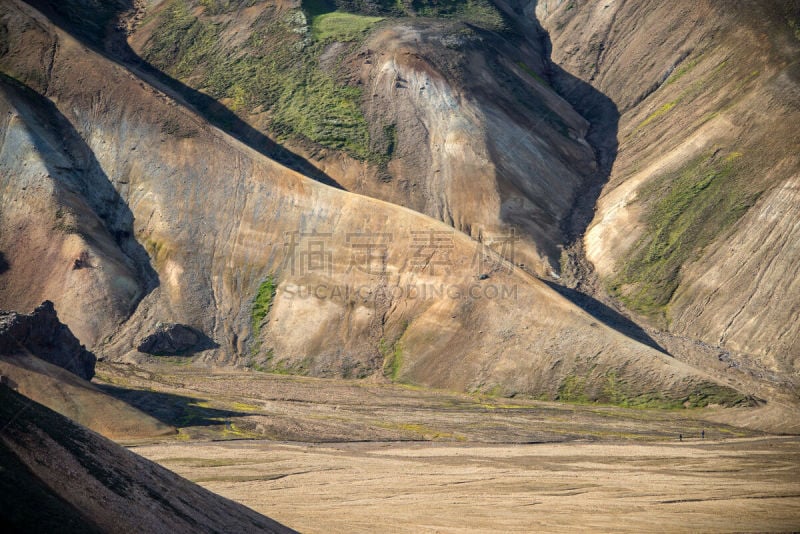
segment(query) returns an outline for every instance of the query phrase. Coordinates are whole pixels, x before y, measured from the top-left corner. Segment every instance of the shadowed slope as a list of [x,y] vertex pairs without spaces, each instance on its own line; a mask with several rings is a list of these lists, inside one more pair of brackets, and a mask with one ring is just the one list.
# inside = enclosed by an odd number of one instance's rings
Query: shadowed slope
[[[0,186],[4,192],[0,200],[0,219],[5,227],[15,230],[0,233],[0,247],[15,263],[2,274],[5,281],[0,287],[0,308],[28,311],[49,298],[78,338],[90,346],[98,342],[104,334],[128,317],[137,304],[159,282],[145,251],[133,236],[133,214],[96,159],[94,153],[74,127],[49,100],[12,77],[24,77],[32,73],[8,71],[0,74],[0,122],[5,133],[0,158]],[[102,104],[96,100],[90,106],[93,114],[102,113]],[[84,316],[83,309],[96,311],[91,317]],[[37,68],[48,68],[40,63]]]
[[[12,391],[5,386],[0,386],[0,455],[5,459],[2,489],[2,520],[12,531],[43,528],[54,517],[64,522],[58,531],[149,532],[293,532],[287,528],[243,506],[214,494],[74,423],[60,415]],[[13,489],[5,482],[9,476],[16,482]]]
[[74,421],[110,439],[128,441],[171,435],[175,434],[175,429],[140,411],[131,404],[114,398],[104,393],[102,389],[32,355],[3,356],[0,360],[0,372],[11,380],[20,393]]

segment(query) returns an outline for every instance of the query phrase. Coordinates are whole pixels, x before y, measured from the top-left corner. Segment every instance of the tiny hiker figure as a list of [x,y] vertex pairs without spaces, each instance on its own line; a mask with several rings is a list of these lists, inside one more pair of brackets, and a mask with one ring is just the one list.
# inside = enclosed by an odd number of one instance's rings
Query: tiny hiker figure
[[705,431],[703,428],[701,431],[701,439],[704,439],[705,437]]
[[679,441],[682,441],[682,434],[679,434]]

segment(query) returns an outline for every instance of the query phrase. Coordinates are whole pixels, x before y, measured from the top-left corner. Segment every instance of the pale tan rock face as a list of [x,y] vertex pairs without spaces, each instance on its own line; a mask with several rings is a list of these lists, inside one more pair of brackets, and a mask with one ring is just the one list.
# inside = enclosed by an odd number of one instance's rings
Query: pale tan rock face
[[[446,223],[478,240],[491,241],[491,237],[515,232],[520,237],[515,260],[542,276],[558,270],[559,248],[566,240],[562,227],[577,191],[595,169],[594,156],[583,137],[588,124],[552,90],[523,72],[509,56],[501,59],[515,73],[528,96],[562,119],[566,132],[558,132],[542,116],[521,105],[513,105],[512,89],[488,73],[490,59],[477,44],[466,39],[457,53],[447,49],[441,28],[435,26],[395,26],[376,32],[364,46],[369,50],[380,50],[361,65],[362,81],[368,89],[365,105],[369,119],[397,124],[397,157],[388,165],[391,176],[406,187],[388,194],[382,189],[355,182],[353,190],[406,205]],[[462,82],[454,81],[436,65],[465,53]]]
[[[102,177],[76,170],[77,197],[88,204],[87,221],[109,202],[98,202],[98,188],[110,186],[130,213],[129,219],[121,209],[97,217],[98,237],[88,240],[103,274],[119,264],[120,274],[99,279],[90,295],[98,303],[76,307],[63,318],[75,332],[95,331],[93,350],[116,359],[138,359],[135,347],[159,321],[189,325],[206,333],[220,346],[195,357],[213,364],[256,362],[276,368],[321,375],[382,375],[385,366],[396,378],[443,387],[555,396],[568,377],[581,377],[587,397],[602,398],[611,372],[627,397],[658,393],[666,399],[682,398],[708,380],[705,375],[602,325],[539,281],[489,251],[483,264],[473,263],[483,253],[478,242],[438,221],[402,207],[324,186],[275,163],[208,125],[132,72],[90,51],[24,4],[12,2],[3,5],[2,19],[26,23],[9,25],[9,51],[0,62],[0,67],[53,103],[38,109],[48,121],[65,121],[96,161]],[[392,235],[379,255],[380,270],[352,269],[353,236],[380,232]],[[7,176],[3,202],[11,202],[26,183],[54,188],[55,178],[26,167],[16,150],[3,152],[18,172]],[[271,275],[278,286],[262,326],[254,328],[250,312],[260,283]],[[57,44],[48,69],[38,66],[27,48],[34,41]],[[31,103],[10,80],[3,80],[4,94],[18,94],[5,105],[18,113]],[[9,252],[10,269],[1,276],[19,286],[42,282],[14,272],[19,259]],[[456,122],[437,135],[457,147],[466,134]],[[72,298],[69,284],[57,284],[46,297],[55,300]],[[288,239],[295,233],[303,238],[299,257],[287,254]],[[444,288],[427,299],[410,293],[407,286]],[[482,162],[479,148],[472,153],[452,152],[471,165]],[[145,288],[129,318],[118,303],[133,306],[134,287]],[[133,244],[122,234],[107,239],[125,220],[129,223]],[[414,232],[432,233],[444,241],[432,247]],[[52,206],[37,204],[40,199],[19,203],[52,215]],[[297,295],[299,289],[324,292],[307,297]],[[58,231],[43,229],[43,241]],[[157,286],[148,277],[151,268],[157,277]],[[108,322],[94,326],[95,316]],[[338,287],[343,293],[324,293]]]

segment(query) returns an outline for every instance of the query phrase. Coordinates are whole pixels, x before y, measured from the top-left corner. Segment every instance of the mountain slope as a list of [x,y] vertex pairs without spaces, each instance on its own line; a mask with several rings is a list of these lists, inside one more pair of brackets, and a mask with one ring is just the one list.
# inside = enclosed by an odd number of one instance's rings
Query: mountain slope
[[51,528],[61,532],[289,532],[293,531],[239,504],[214,494],[135,454],[11,390],[3,385],[0,389],[0,456],[3,460],[3,476],[0,482],[0,523],[10,532],[42,531]]
[[[606,301],[606,292],[644,324],[733,352],[737,358],[796,380],[800,329],[796,213],[798,92],[798,4],[796,0],[668,5],[653,1],[585,2],[501,1],[476,15],[454,1],[452,12],[422,2],[400,8],[381,3],[287,3],[276,6],[255,2],[202,3],[174,0],[145,10],[144,23],[134,27],[130,41],[136,53],[190,86],[219,98],[241,118],[300,153],[344,188],[412,208],[455,227],[532,272],[582,285]],[[275,77],[262,76],[258,66],[295,57],[289,50],[300,50],[305,66],[348,93],[353,128],[331,117],[339,136],[357,130],[361,152],[289,124],[282,117],[286,109],[315,109],[271,95]],[[299,76],[316,91],[329,86],[287,67],[280,71],[281,83]],[[188,27],[203,39],[183,40],[171,47],[169,29]],[[589,277],[581,274],[583,250],[594,271]],[[666,342],[671,350],[684,351],[685,343]],[[519,239],[511,251],[504,245],[511,235]],[[579,247],[572,242],[592,223]]]
[[[796,125],[800,117],[800,38],[797,31],[800,7],[796,1],[744,2],[684,2],[678,6],[651,1],[622,1],[601,3],[540,1],[528,4],[551,35],[553,60],[571,74],[608,95],[619,108],[619,153],[584,242],[586,253],[605,287],[643,320],[677,334],[694,338],[755,361],[786,378],[797,381],[800,362],[800,234],[797,189],[800,178],[800,135]],[[570,78],[557,80],[561,93],[579,98]]]
[[[452,2],[452,11],[432,1],[411,4],[377,3],[327,5],[323,2],[242,2],[214,3],[174,0],[145,9],[143,23],[135,27],[129,42],[139,56],[189,86],[217,98],[253,127],[302,155],[345,189],[406,206],[442,221],[488,245],[529,271],[544,275],[557,271],[561,247],[568,239],[569,215],[575,198],[597,171],[593,152],[584,139],[587,124],[538,74],[544,71],[544,52],[538,41],[527,41],[518,34],[513,18],[505,18],[488,2]],[[513,253],[502,249],[503,238],[513,234],[517,241]]]
[[175,429],[124,403],[102,392],[92,384],[73,375],[32,355],[3,356],[0,360],[0,372],[14,383],[17,391],[29,398],[110,439],[121,441],[130,441],[176,434]]
[[[159,285],[148,289],[131,316],[119,326],[96,325],[92,349],[115,359],[140,359],[135,346],[161,322],[186,324],[207,333],[219,346],[196,357],[210,364],[246,364],[256,368],[328,376],[381,376],[450,388],[536,395],[552,398],[670,406],[741,402],[744,398],[703,374],[600,324],[541,282],[446,225],[404,208],[327,187],[295,173],[219,132],[132,72],[88,49],[27,5],[13,2],[4,4],[2,14],[10,45],[0,60],[0,68],[14,79],[2,83],[8,114],[5,139],[32,130],[30,105],[48,121],[71,125],[67,142],[84,143],[106,177],[101,192],[110,186],[130,212],[119,218],[132,223],[131,236],[150,256],[145,265],[127,263],[137,252],[122,245],[92,248],[93,276],[113,282],[98,290],[106,298],[91,308],[78,307],[65,321],[76,331],[93,323],[93,317],[111,317],[118,302],[130,302],[132,273],[157,272]],[[59,181],[58,166],[51,173],[41,172],[56,156],[29,148],[0,151],[8,178],[3,202],[17,198],[14,188],[51,186]],[[72,279],[87,273],[66,269],[69,278],[48,296],[57,304],[70,292]],[[9,252],[6,279],[12,280],[20,260]],[[86,188],[84,203],[94,205],[96,190]],[[120,219],[107,215],[105,223],[112,227]]]

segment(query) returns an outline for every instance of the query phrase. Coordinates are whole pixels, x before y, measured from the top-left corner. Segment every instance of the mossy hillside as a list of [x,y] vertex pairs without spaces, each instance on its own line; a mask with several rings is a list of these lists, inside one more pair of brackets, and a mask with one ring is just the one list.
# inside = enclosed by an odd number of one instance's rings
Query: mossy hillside
[[386,338],[381,338],[377,349],[383,358],[383,363],[382,367],[384,376],[396,381],[400,378],[404,357],[404,349],[402,339],[405,333],[410,326],[410,322],[406,320],[400,326],[399,330],[393,338],[393,342]]
[[705,154],[692,160],[676,171],[658,177],[640,191],[640,200],[645,206],[646,231],[618,267],[618,275],[609,282],[609,290],[633,310],[660,320],[666,319],[667,307],[680,282],[680,274],[682,266],[698,257],[709,244],[741,218],[755,202],[758,195],[749,188],[744,155],[734,152],[723,155],[715,152]]
[[677,83],[685,77],[690,74],[689,78],[695,80],[685,86],[678,96],[663,104],[653,111],[625,136],[629,137],[640,132],[649,126],[662,123],[662,119],[680,105],[685,106],[701,96],[720,91],[725,84],[734,83],[733,87],[729,88],[725,91],[727,103],[721,105],[720,109],[730,106],[741,94],[742,90],[759,75],[759,71],[754,71],[747,73],[741,73],[732,68],[727,59],[719,62],[710,71],[695,77],[694,72],[706,57],[702,53],[694,57],[687,57],[684,61],[665,82],[662,87],[667,88]]
[[507,25],[500,11],[488,0],[414,0],[410,1],[398,0],[334,0],[330,2],[323,0],[304,0],[304,7],[308,6],[312,9],[326,6],[329,11],[337,10],[341,12],[398,17],[419,17],[451,19],[467,23],[484,29],[498,31],[505,29]]
[[320,14],[312,18],[311,23],[312,36],[319,41],[331,41],[346,42],[357,41],[361,39],[367,34],[374,24],[375,24],[385,19],[382,17],[370,16],[335,11],[332,12]]
[[307,375],[312,361],[308,356],[299,362],[291,362],[277,359],[272,348],[262,349],[260,337],[261,330],[266,322],[277,291],[277,281],[273,275],[269,275],[260,283],[252,302],[251,309],[251,317],[252,339],[250,347],[250,353],[244,365],[251,370],[276,374]]
[[[248,38],[236,45],[226,42],[224,36],[231,21],[222,17],[211,17],[204,9],[196,16],[199,3],[192,0],[173,0],[162,12],[152,36],[143,50],[145,59],[161,70],[217,99],[228,100],[228,105],[240,114],[265,113],[270,130],[281,140],[292,138],[306,139],[323,146],[344,151],[360,159],[371,158],[367,125],[360,108],[361,90],[344,84],[320,68],[318,59],[325,47],[325,42],[313,38],[314,29],[309,27],[305,14],[300,9],[282,13],[268,6],[249,29]],[[336,20],[326,22],[323,18],[322,33],[332,39],[354,39],[354,31],[343,36],[344,28]]]
[[256,4],[259,0],[199,0],[199,2],[205,9],[206,14],[213,15],[228,13],[252,6]]
[[330,42],[360,43],[387,16],[422,16],[454,19],[488,29],[501,29],[505,26],[500,12],[485,0],[456,0],[436,3],[427,1],[405,4],[394,2],[327,2],[323,0],[306,0],[299,9],[286,12],[266,4],[262,13],[248,30],[249,37],[234,42],[226,37],[231,33],[234,19],[221,15],[259,4],[253,0],[172,0],[158,14],[155,28],[143,51],[144,58],[160,70],[224,103],[242,117],[257,114],[279,141],[292,139],[309,141],[325,147],[343,151],[358,159],[381,162],[387,158],[385,151],[374,149],[383,142],[371,143],[368,126],[360,107],[361,88],[342,82],[336,73],[321,69],[319,58]]
[[555,400],[580,404],[604,404],[630,408],[663,409],[703,408],[712,405],[720,405],[729,407],[741,405],[750,405],[752,402],[750,398],[732,389],[709,382],[703,382],[694,387],[691,393],[678,397],[660,392],[636,393],[627,381],[612,371],[588,381],[588,376],[567,375],[561,382]]
[[506,25],[500,12],[492,3],[485,0],[415,0],[411,3],[417,15],[432,17],[445,17],[454,18],[477,26],[486,29],[498,31],[504,29]]
[[516,64],[527,74],[536,81],[541,84],[549,88],[551,87],[549,83],[537,73],[529,66],[525,63],[519,60]]
[[397,380],[400,374],[403,362],[403,350],[401,342],[398,339],[394,344],[390,344],[382,338],[379,343],[379,351],[383,357],[383,371],[385,376],[393,380]]

